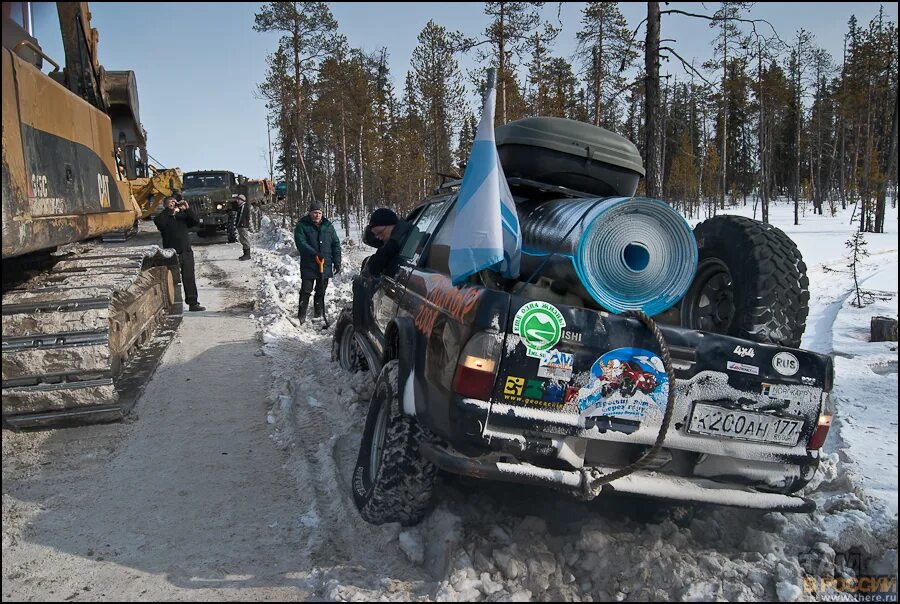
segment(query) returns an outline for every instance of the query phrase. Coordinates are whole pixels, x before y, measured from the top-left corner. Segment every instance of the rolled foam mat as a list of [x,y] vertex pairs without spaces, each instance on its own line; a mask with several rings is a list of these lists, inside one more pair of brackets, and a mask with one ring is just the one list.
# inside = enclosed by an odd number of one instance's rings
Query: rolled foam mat
[[571,285],[576,281],[597,304],[610,311],[641,310],[650,315],[657,314],[673,306],[686,293],[696,273],[698,257],[697,244],[690,226],[682,216],[663,201],[649,198],[617,197],[602,199],[595,198],[558,200],[543,202],[527,202],[519,206],[523,238],[523,278],[556,249],[558,254],[548,260],[546,274],[565,279]]

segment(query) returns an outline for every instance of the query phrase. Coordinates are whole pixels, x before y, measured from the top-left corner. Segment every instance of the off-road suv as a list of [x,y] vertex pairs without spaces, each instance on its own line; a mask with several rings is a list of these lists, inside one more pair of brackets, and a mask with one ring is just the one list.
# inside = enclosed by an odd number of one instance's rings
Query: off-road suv
[[[656,317],[680,325],[658,325],[672,359],[667,368],[660,341],[641,320],[606,312],[587,299],[581,304],[548,288],[543,299],[482,272],[460,286],[452,286],[448,266],[455,192],[450,188],[424,201],[407,219],[417,226],[393,267],[379,278],[363,272],[353,282],[353,306],[343,310],[336,324],[332,355],[346,371],[368,370],[376,380],[352,482],[353,500],[368,522],[417,524],[426,512],[437,469],[476,477],[555,487],[587,498],[596,495],[605,477],[645,456],[657,440],[670,402],[674,400],[663,444],[640,468],[605,485],[605,489],[643,495],[783,511],[811,511],[815,503],[794,494],[813,477],[831,419],[832,364],[829,357],[795,348],[804,328],[807,301],[805,267],[792,241],[774,227],[724,215],[701,223],[694,232],[701,244],[700,269],[680,307]],[[518,199],[533,195],[578,196],[567,188],[509,178]],[[799,300],[796,308],[787,308],[779,296],[762,295],[773,286]],[[755,241],[755,248],[731,252],[744,241]],[[712,244],[723,231],[728,233],[728,245]]]

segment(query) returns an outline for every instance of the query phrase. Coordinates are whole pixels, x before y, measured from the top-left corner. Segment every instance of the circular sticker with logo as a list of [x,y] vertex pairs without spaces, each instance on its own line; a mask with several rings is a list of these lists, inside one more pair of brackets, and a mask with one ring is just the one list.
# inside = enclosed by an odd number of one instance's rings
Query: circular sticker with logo
[[795,355],[787,352],[778,352],[773,358],[772,365],[775,370],[782,375],[787,376],[793,376],[799,371],[799,361]]
[[653,351],[637,348],[620,348],[606,353],[595,362],[591,369],[592,381],[580,390],[578,404],[582,417],[603,416],[642,420],[645,416],[661,417],[667,403],[669,381],[662,361]]
[[553,348],[560,340],[562,333],[562,329],[566,324],[561,312],[554,305],[541,301],[533,301],[522,306],[515,315],[513,326],[513,331],[519,335],[526,347],[528,357],[543,358],[543,352]]

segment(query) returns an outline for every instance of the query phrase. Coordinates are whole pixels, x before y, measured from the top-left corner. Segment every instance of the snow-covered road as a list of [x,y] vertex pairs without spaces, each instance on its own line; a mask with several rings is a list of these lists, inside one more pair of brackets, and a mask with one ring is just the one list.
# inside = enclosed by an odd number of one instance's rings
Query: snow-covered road
[[[860,277],[872,303],[861,309],[854,307],[844,243],[853,231],[848,213],[833,217],[804,216],[799,227],[790,226],[791,206],[773,206],[772,220],[797,241],[809,266],[811,305],[804,347],[834,354],[836,418],[819,472],[804,494],[818,502],[817,513],[792,515],[616,496],[585,503],[550,490],[441,475],[435,490],[433,509],[418,527],[373,526],[362,521],[353,504],[349,485],[372,384],[367,374],[348,374],[331,361],[331,331],[312,321],[301,327],[296,320],[299,265],[290,231],[267,219],[254,241],[253,262],[236,263],[237,246],[209,245],[200,252],[201,296],[211,311],[186,318],[158,373],[137,405],[136,422],[3,437],[3,599],[248,600],[479,600],[483,601],[712,600],[820,600],[840,594],[804,592],[804,577],[866,573],[897,576],[897,344],[867,342],[869,318],[876,313],[897,317],[897,210],[889,210],[888,234],[867,236],[870,255],[860,264]],[[351,278],[370,249],[344,240],[344,271],[328,290],[330,318],[351,301]],[[188,367],[205,372],[202,380],[182,372]],[[203,380],[217,380],[213,390]]]

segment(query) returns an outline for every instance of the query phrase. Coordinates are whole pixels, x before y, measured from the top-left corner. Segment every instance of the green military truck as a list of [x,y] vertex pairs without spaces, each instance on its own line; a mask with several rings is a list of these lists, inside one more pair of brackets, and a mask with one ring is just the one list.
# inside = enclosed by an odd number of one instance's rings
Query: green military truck
[[252,207],[258,207],[265,204],[271,194],[262,181],[251,180],[244,176],[230,171],[218,170],[214,171],[197,171],[185,173],[183,181],[184,186],[183,197],[196,212],[199,223],[194,229],[200,237],[209,237],[226,232],[229,221],[229,213],[237,209],[231,196],[238,194],[243,194]]

